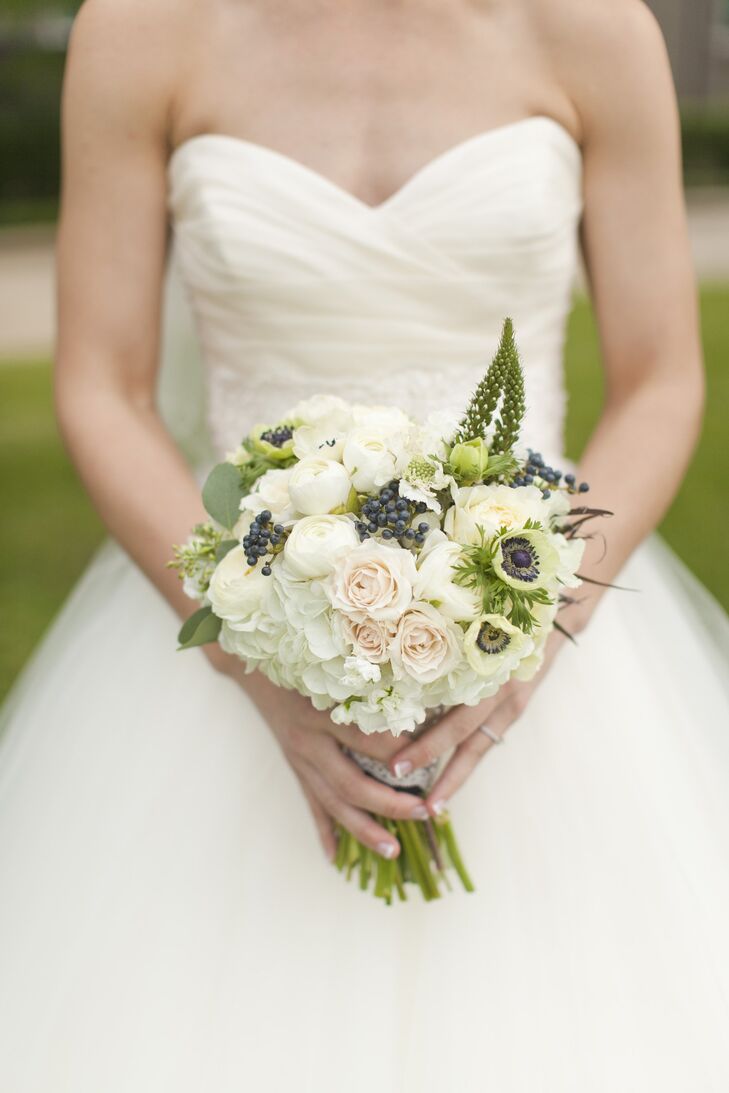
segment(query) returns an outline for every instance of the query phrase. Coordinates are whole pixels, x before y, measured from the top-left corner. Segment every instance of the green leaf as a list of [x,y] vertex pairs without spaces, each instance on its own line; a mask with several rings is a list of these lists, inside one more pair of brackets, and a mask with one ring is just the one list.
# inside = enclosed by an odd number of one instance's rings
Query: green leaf
[[222,625],[222,621],[214,615],[210,606],[205,606],[193,613],[183,624],[178,634],[179,650],[200,646],[216,640]]
[[207,479],[203,488],[202,497],[205,508],[212,518],[225,528],[232,528],[240,514],[240,502],[245,495],[238,468],[228,463],[221,463],[214,467]]
[[222,561],[231,550],[239,545],[239,540],[233,538],[222,540],[218,545],[215,551],[215,561],[217,565]]

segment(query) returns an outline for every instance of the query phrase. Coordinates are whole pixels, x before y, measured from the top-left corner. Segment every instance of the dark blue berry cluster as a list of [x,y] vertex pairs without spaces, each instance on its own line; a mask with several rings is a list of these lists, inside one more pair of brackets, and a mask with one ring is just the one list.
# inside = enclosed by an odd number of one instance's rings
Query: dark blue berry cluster
[[260,439],[279,449],[283,447],[293,437],[293,429],[287,425],[281,425],[261,433]]
[[399,480],[391,480],[376,497],[368,498],[361,507],[361,519],[356,522],[356,528],[361,542],[378,533],[385,540],[398,540],[401,546],[408,547],[412,546],[421,547],[431,526],[423,521],[415,523],[416,517],[428,511],[425,502],[414,502],[399,496]]
[[513,478],[510,484],[513,488],[535,484],[542,488],[543,499],[549,499],[552,489],[565,488],[568,493],[586,493],[589,489],[589,485],[585,482],[577,483],[574,474],[563,474],[561,470],[555,469],[546,464],[541,454],[536,453],[529,449],[527,461],[522,471]]
[[272,556],[280,551],[285,535],[285,530],[282,524],[272,524],[272,513],[268,510],[264,510],[256,515],[250,526],[248,534],[242,539],[242,546],[246,554],[246,559],[249,566],[255,567],[261,559],[268,559],[263,566],[261,572],[265,576],[270,576],[272,571],[270,563]]

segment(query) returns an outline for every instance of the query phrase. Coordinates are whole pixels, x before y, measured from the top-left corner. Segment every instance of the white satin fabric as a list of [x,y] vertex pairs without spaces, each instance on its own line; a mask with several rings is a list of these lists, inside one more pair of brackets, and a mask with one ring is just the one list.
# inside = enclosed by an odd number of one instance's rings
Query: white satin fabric
[[[322,857],[299,789],[262,720],[239,689],[210,670],[200,651],[176,655],[174,614],[118,547],[108,544],[92,563],[5,707],[0,767],[0,1088],[11,1093],[373,1093],[589,1093],[725,1093],[729,1086],[729,693],[729,628],[722,610],[656,539],[635,553],[621,579],[638,593],[608,593],[577,648],[565,648],[503,748],[493,750],[454,802],[456,826],[479,891],[426,906],[416,898],[388,910],[343,881]],[[488,359],[505,313],[514,315],[527,372],[530,442],[558,455],[564,407],[560,353],[575,262],[581,186],[580,152],[566,132],[547,118],[534,118],[475,137],[433,161],[387,201],[374,209],[287,157],[231,137],[205,135],[186,141],[170,162],[170,201],[181,267],[202,342],[213,447],[222,453],[256,420],[271,421],[293,401],[318,390],[403,405],[417,413],[464,401]]]

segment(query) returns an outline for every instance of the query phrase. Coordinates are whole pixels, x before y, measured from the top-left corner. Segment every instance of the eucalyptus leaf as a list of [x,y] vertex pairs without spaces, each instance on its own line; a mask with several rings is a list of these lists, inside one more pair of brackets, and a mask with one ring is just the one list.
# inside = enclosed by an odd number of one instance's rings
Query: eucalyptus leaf
[[214,615],[210,606],[205,606],[194,612],[183,624],[178,634],[179,650],[200,646],[216,640],[222,625],[222,621]]
[[215,558],[216,564],[219,564],[231,550],[239,545],[239,540],[235,539],[225,539],[218,544],[215,553]]
[[205,507],[210,516],[226,529],[232,528],[240,515],[240,502],[245,495],[239,469],[230,463],[221,463],[214,467],[206,480],[202,493],[202,499]]

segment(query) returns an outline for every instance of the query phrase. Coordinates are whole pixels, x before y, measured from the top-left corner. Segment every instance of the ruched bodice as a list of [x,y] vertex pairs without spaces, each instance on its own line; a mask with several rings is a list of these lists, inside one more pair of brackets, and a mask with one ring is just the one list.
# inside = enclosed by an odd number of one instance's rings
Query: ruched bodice
[[261,145],[221,134],[203,134],[184,141],[169,161],[169,207],[182,277],[195,318],[207,376],[208,417],[213,444],[219,453],[237,444],[244,428],[256,421],[270,421],[299,399],[326,390],[354,400],[395,403],[420,416],[433,408],[462,407],[489,360],[505,315],[513,315],[527,375],[528,412],[524,438],[555,454],[560,453],[564,406],[562,347],[577,259],[577,229],[582,207],[580,150],[565,128],[546,117],[534,117],[471,137],[430,161],[384,202],[372,207],[303,164]]

